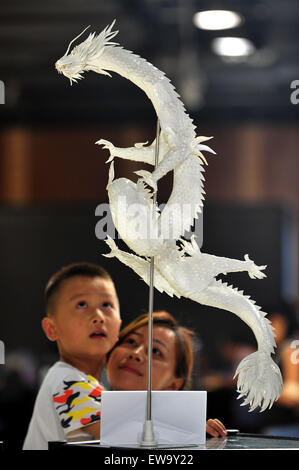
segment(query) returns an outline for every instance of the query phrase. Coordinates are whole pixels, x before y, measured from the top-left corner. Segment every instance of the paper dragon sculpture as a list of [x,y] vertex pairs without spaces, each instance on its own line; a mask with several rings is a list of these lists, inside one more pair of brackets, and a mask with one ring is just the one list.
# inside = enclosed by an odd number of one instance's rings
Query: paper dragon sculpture
[[[118,31],[112,31],[114,22],[98,35],[93,33],[69,52],[71,45],[85,30],[70,43],[65,54],[55,64],[57,71],[70,79],[71,84],[82,78],[82,72],[89,71],[111,76],[108,71],[115,72],[130,80],[144,91],[153,104],[160,123],[159,148],[159,160],[152,173],[144,170],[136,172],[139,177],[136,184],[126,178],[114,179],[113,157],[133,160],[154,165],[156,140],[151,145],[137,144],[129,148],[117,148],[111,143],[102,139],[96,142],[110,151],[110,161],[109,179],[107,187],[112,215],[116,229],[127,245],[135,254],[120,250],[109,236],[106,241],[111,250],[107,257],[115,257],[136,272],[146,283],[150,284],[150,258],[154,257],[155,269],[154,288],[171,296],[185,297],[201,304],[227,310],[235,314],[251,328],[256,338],[258,350],[243,359],[236,370],[239,398],[246,397],[242,405],[249,404],[251,412],[259,406],[262,412],[280,396],[282,388],[282,377],[278,367],[271,357],[275,347],[274,333],[270,322],[254,301],[237,289],[216,279],[217,275],[246,270],[251,278],[263,279],[265,266],[257,266],[246,254],[243,261],[202,253],[193,236],[189,242],[183,239],[184,233],[191,228],[203,205],[204,196],[203,183],[203,163],[207,163],[202,151],[215,152],[202,143],[211,137],[197,137],[194,126],[171,82],[161,71],[145,60],[111,41]],[[173,171],[173,187],[169,200],[161,213],[153,198],[158,181],[170,171]],[[130,217],[130,206],[138,204],[141,225],[147,232],[141,235]]]

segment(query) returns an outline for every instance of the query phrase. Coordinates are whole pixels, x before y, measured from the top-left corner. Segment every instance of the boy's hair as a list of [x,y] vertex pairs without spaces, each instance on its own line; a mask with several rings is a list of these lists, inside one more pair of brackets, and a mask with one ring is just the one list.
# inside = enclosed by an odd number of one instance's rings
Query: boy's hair
[[83,276],[93,278],[98,277],[110,281],[114,284],[112,279],[110,275],[103,267],[87,262],[80,262],[78,263],[73,263],[69,265],[63,267],[54,274],[49,280],[45,288],[44,295],[46,315],[53,314],[53,307],[55,294],[58,292],[61,285],[64,280],[77,276]]

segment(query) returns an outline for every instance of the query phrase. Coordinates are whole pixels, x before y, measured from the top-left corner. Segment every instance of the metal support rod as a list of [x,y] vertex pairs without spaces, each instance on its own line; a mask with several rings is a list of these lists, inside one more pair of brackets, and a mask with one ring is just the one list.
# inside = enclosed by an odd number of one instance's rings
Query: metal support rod
[[[153,447],[157,446],[157,442],[155,441],[154,436],[151,418],[151,410],[152,372],[152,354],[153,332],[153,317],[154,283],[154,257],[151,257],[150,266],[150,275],[149,298],[148,328],[148,344],[147,367],[147,387],[146,410],[146,419],[144,427],[144,432],[143,439],[140,444],[142,446]],[[155,169],[158,165],[159,151],[160,125],[159,118],[157,121],[156,135],[155,152]],[[157,199],[157,192],[155,191],[153,195],[153,206],[155,206]],[[156,213],[153,207],[153,215]]]

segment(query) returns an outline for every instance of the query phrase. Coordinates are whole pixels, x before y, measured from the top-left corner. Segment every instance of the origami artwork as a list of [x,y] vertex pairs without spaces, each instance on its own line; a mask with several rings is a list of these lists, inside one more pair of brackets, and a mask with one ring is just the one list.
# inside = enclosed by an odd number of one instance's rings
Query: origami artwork
[[[271,357],[276,345],[272,326],[266,316],[250,297],[215,277],[230,272],[246,271],[252,279],[263,279],[265,266],[257,266],[246,254],[243,261],[202,253],[194,236],[187,242],[183,234],[190,229],[202,208],[204,199],[203,180],[205,158],[202,152],[216,153],[203,143],[212,137],[196,136],[195,128],[170,80],[149,62],[111,41],[119,31],[112,31],[114,22],[98,35],[91,33],[85,40],[70,51],[70,46],[82,33],[71,42],[64,56],[55,63],[57,71],[70,79],[71,83],[81,79],[84,72],[90,71],[111,76],[108,72],[115,72],[131,81],[144,91],[154,106],[160,125],[158,161],[152,172],[143,170],[136,172],[139,178],[136,183],[126,178],[115,179],[113,158],[117,157],[155,165],[156,140],[150,145],[140,142],[129,148],[118,148],[103,138],[96,143],[109,150],[109,176],[107,188],[111,210],[115,226],[119,234],[133,253],[122,251],[109,236],[106,241],[111,250],[107,257],[114,257],[132,269],[149,285],[150,279],[150,259],[154,257],[155,274],[154,288],[171,296],[185,297],[201,304],[229,311],[236,315],[252,329],[257,342],[257,351],[244,358],[236,369],[239,398],[246,397],[242,405],[250,405],[250,412],[260,406],[262,412],[280,396],[282,388],[282,377],[278,367]],[[158,181],[173,170],[173,185],[171,194],[164,209],[160,211],[154,198]],[[138,225],[131,210],[132,206],[138,207],[139,214]]]

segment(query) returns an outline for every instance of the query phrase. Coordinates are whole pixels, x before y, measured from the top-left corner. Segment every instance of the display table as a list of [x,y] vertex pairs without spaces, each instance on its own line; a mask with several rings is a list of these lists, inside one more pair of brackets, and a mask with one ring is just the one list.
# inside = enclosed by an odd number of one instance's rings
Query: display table
[[269,450],[278,449],[299,450],[299,438],[269,436],[257,434],[236,433],[237,434],[219,438],[207,438],[205,445],[185,447],[172,446],[165,448],[165,446],[152,449],[148,449],[132,447],[113,447],[101,446],[99,441],[90,441],[69,443],[65,441],[53,442],[49,442],[49,450],[70,450],[74,449],[103,451],[107,452],[107,450],[124,451],[150,451],[151,453],[165,451],[191,451],[216,450]]

